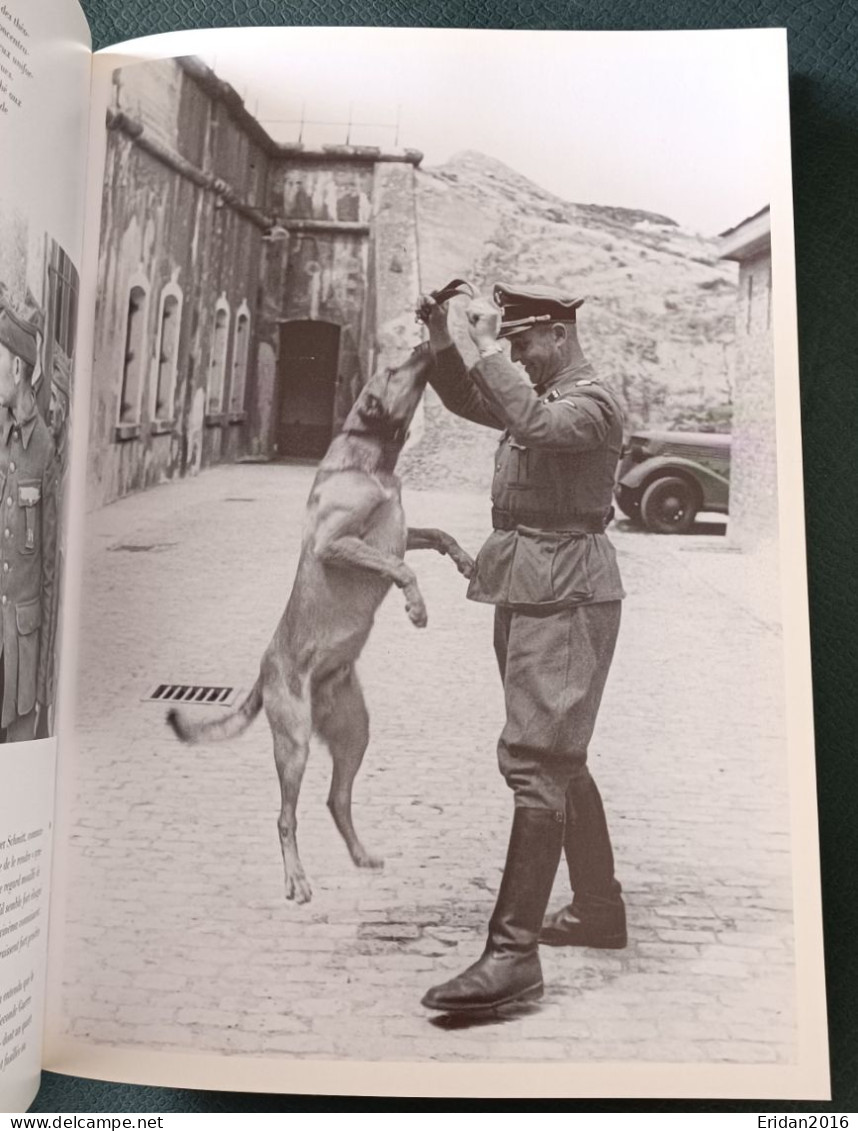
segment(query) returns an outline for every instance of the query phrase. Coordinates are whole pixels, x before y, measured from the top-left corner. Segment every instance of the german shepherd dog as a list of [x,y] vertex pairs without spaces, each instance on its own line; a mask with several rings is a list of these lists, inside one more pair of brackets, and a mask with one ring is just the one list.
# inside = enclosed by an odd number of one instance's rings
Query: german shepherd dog
[[368,638],[376,612],[392,583],[403,591],[407,616],[416,627],[425,627],[428,613],[414,573],[403,561],[405,550],[429,548],[450,556],[463,576],[470,577],[474,561],[450,535],[436,529],[407,529],[395,467],[434,360],[427,344],[418,346],[401,366],[376,373],[365,386],[318,468],[308,501],[302,546],[292,593],[273,638],[261,660],[260,676],[242,705],[218,720],[197,722],[172,709],[166,717],[179,738],[191,744],[241,735],[264,706],[271,729],[282,800],[278,828],[285,871],[286,898],[307,903],[313,894],[299,857],[296,836],[296,808],[312,732],[328,744],[333,764],[328,807],[357,867],[380,868],[382,861],[368,853],[355,832],[351,814],[352,787],[368,743],[368,715],[354,666]]

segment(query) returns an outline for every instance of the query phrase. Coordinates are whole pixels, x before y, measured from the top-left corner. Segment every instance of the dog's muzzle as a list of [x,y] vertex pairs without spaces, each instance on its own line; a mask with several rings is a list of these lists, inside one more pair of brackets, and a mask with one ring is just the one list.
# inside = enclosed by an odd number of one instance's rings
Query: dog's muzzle
[[378,415],[371,413],[366,414],[360,413],[363,427],[352,427],[344,430],[346,434],[372,436],[376,437],[385,443],[404,444],[409,434],[409,422],[396,421],[384,415]]

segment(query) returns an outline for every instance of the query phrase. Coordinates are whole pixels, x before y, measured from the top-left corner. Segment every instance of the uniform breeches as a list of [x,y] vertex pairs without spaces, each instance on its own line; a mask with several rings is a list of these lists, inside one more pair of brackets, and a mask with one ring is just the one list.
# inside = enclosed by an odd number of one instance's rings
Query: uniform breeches
[[565,811],[567,792],[576,778],[590,779],[586,767],[587,751],[613,656],[620,623],[621,601],[612,601],[566,608],[549,613],[533,615],[498,606],[495,610],[494,645],[505,693],[506,722],[498,744],[499,769],[515,795],[515,805]]

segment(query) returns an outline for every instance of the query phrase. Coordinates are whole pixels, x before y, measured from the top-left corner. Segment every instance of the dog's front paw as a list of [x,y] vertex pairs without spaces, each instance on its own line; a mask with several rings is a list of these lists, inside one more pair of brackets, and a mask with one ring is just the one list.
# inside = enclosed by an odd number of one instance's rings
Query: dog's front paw
[[404,592],[406,604],[406,613],[413,624],[417,627],[425,627],[428,621],[428,615],[424,600],[416,584],[412,583],[404,587]]
[[406,603],[406,612],[413,625],[419,628],[427,627],[428,619],[428,614],[425,604],[421,598],[416,601],[410,601]]
[[460,549],[457,553],[450,554],[458,570],[465,578],[470,579],[473,574],[475,563],[474,559],[464,551]]

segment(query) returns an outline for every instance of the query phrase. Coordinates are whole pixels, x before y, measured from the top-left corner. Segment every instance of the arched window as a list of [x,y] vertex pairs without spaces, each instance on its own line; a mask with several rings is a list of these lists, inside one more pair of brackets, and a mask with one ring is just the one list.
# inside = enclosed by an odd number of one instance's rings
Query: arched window
[[230,391],[230,414],[240,414],[244,412],[246,383],[249,354],[251,321],[249,309],[245,300],[238,309],[234,334],[232,376]]
[[174,404],[183,299],[181,288],[172,281],[164,287],[161,295],[155,356],[156,366],[156,378],[153,389],[153,402],[151,414],[153,422],[172,422],[174,415]]
[[230,308],[225,296],[221,296],[216,305],[208,374],[206,406],[206,415],[217,415],[223,412],[223,398],[230,315]]
[[121,438],[136,434],[135,429],[139,429],[142,394],[146,371],[146,327],[149,287],[147,279],[137,275],[131,281],[128,291],[125,322],[124,349],[122,360],[121,383],[117,421]]

